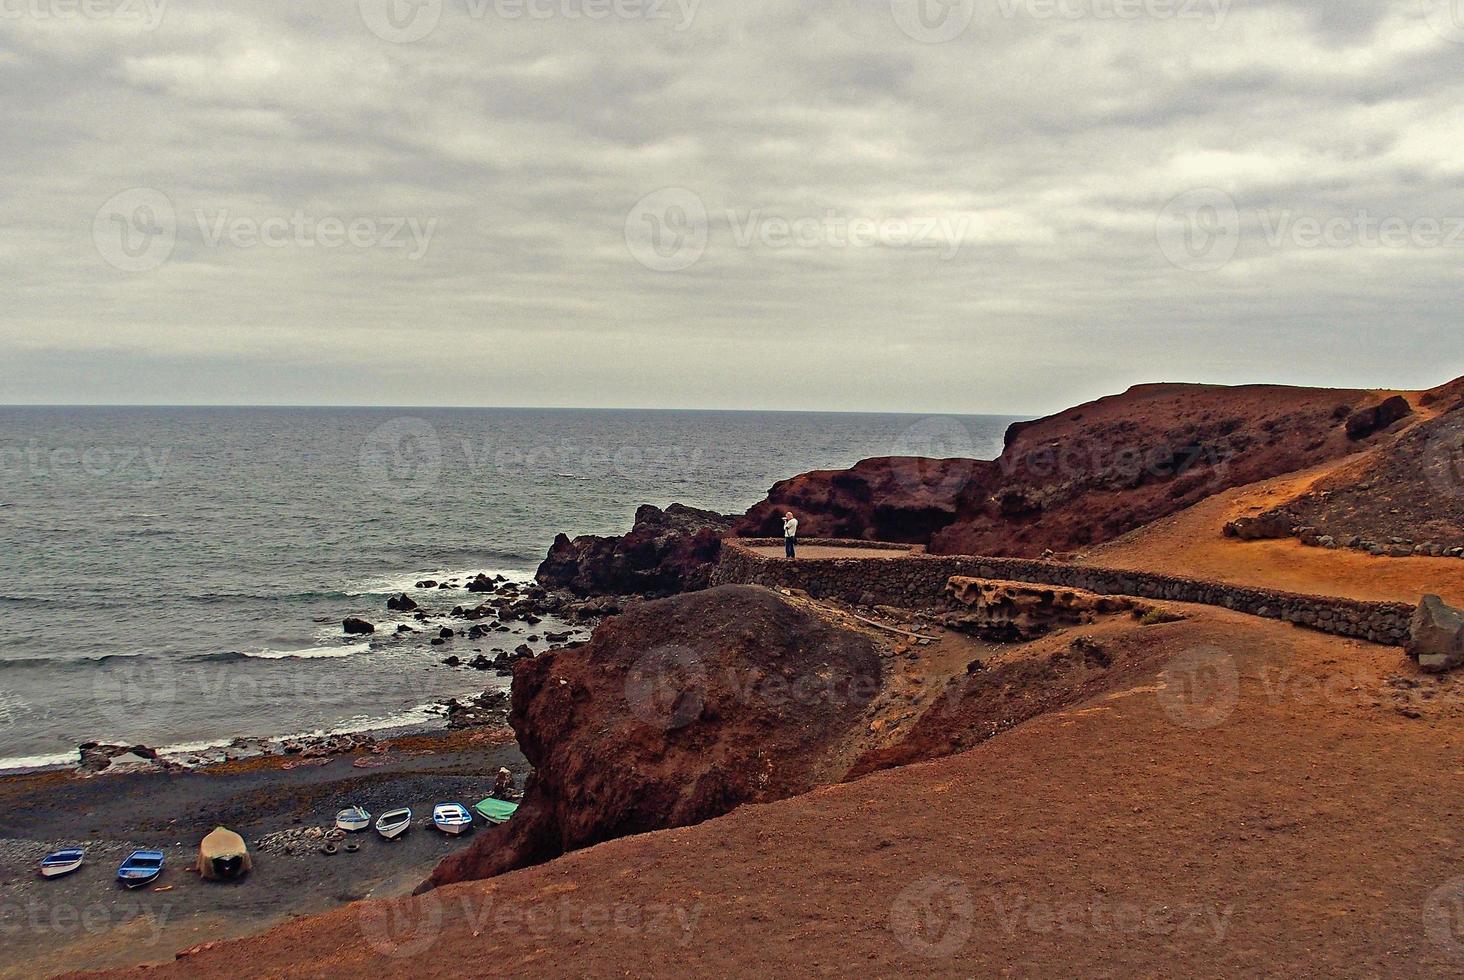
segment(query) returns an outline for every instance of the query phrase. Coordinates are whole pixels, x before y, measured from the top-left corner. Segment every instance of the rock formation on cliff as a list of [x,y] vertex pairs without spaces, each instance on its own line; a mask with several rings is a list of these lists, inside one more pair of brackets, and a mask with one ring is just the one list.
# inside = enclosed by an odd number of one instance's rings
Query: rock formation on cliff
[[1361,411],[1375,424],[1395,423],[1400,411],[1390,398],[1366,391],[1263,386],[1145,385],[1041,419],[1011,426],[1002,455],[995,461],[868,459],[845,471],[818,471],[782,481],[737,525],[740,535],[770,534],[777,514],[794,509],[811,534],[924,543],[935,553],[1033,557],[1047,550],[1068,551],[1106,541],[1226,489],[1345,456],[1360,449],[1355,437],[1366,424],[1347,425]]
[[724,813],[745,802],[765,802],[798,794],[843,776],[829,749],[860,729],[863,712],[879,688],[882,669],[878,646],[866,635],[824,618],[815,609],[759,587],[727,586],[641,604],[599,626],[588,645],[547,653],[516,665],[510,722],[535,773],[517,817],[441,863],[429,880],[430,885],[487,877],[620,836],[695,823]]
[[628,595],[663,596],[705,587],[722,538],[731,532],[734,518],[673,503],[665,510],[647,504],[637,509],[632,529],[625,535],[610,537],[586,535],[570,539],[566,534],[557,535],[536,576],[539,583],[548,588],[564,588],[582,595]]

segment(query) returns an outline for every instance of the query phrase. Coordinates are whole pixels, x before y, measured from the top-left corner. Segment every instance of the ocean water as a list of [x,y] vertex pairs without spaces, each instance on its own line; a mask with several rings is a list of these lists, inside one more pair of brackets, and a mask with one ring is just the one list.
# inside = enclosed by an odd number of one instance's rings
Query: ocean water
[[[423,633],[396,639],[393,627],[410,619],[384,611],[387,596],[422,579],[486,572],[529,578],[557,532],[619,534],[640,504],[680,502],[734,513],[759,500],[774,481],[809,469],[842,467],[878,454],[994,457],[1010,418],[795,413],[531,410],[0,407],[0,769],[73,757],[76,744],[89,740],[142,742],[158,747],[215,745],[235,737],[365,729],[427,718],[426,705],[507,681],[441,665],[442,657],[522,643],[520,635],[431,647]],[[339,624],[350,614],[375,622],[375,637],[346,638]],[[429,608],[447,610],[467,593],[412,593]]]

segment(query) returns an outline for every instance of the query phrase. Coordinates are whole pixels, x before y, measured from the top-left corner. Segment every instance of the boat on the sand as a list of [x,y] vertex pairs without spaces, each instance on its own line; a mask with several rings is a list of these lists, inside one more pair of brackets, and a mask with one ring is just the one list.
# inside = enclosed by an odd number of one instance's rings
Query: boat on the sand
[[399,839],[411,826],[412,812],[408,807],[384,812],[377,820],[375,827],[380,836],[388,840]]
[[39,874],[45,878],[57,878],[71,873],[80,868],[85,859],[85,850],[80,848],[74,848],[55,851],[47,855],[42,861],[39,867]]
[[371,822],[371,814],[361,806],[351,806],[338,812],[335,822],[335,826],[342,831],[351,832],[356,832],[367,829]]
[[240,835],[223,827],[218,827],[203,839],[200,844],[197,870],[201,877],[208,880],[227,880],[241,877],[251,870],[252,862],[244,841]]
[[164,868],[164,853],[156,850],[136,850],[127,857],[119,867],[117,874],[119,882],[130,889],[141,888],[157,880]]
[[441,831],[450,835],[459,835],[472,827],[473,817],[464,805],[457,803],[440,803],[433,810],[433,823]]
[[495,825],[504,823],[514,815],[519,807],[518,803],[488,797],[474,805],[473,810],[488,823]]

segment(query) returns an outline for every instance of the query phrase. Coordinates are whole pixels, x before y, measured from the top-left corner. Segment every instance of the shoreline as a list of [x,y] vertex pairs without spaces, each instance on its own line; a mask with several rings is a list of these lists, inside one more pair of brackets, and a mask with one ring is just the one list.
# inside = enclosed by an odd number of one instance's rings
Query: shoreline
[[[370,768],[358,767],[352,754],[313,758],[259,754],[193,769],[120,772],[89,777],[64,769],[0,775],[0,932],[6,936],[8,955],[0,977],[45,975],[65,969],[89,969],[171,961],[177,951],[219,940],[252,934],[296,916],[320,913],[364,897],[407,895],[443,857],[468,844],[481,829],[453,839],[426,825],[435,802],[473,803],[489,795],[497,768],[508,767],[521,785],[529,768],[506,726],[400,733],[379,741]],[[295,854],[260,842],[276,834],[331,826],[336,810],[357,803],[378,814],[398,804],[413,808],[413,829],[400,841],[384,842],[371,830],[355,836],[360,852],[325,856],[313,847]],[[192,870],[199,840],[220,824],[243,835],[255,867],[239,882],[205,883]],[[167,869],[154,887],[130,893],[115,884],[115,866],[133,847],[157,847],[167,854]],[[87,864],[70,877],[47,882],[36,875],[35,864],[49,849],[85,845]]]
[[[88,749],[101,749],[118,756],[131,747],[139,752],[123,760],[124,771],[162,767],[196,769],[246,756],[309,752],[314,745],[351,739],[364,742],[430,732],[464,705],[509,693],[513,662],[586,639],[602,615],[573,594],[541,587],[530,572],[468,572],[440,581],[402,573],[360,586],[365,590],[351,594],[376,601],[374,609],[357,607],[337,628],[336,643],[359,639],[376,651],[405,651],[425,659],[408,664],[404,678],[423,676],[422,671],[449,671],[457,679],[449,686],[435,681],[436,692],[430,694],[404,679],[398,689],[428,699],[404,704],[375,717],[357,713],[319,725],[293,715],[280,721],[303,720],[310,726],[248,735],[222,734],[212,738],[176,738],[158,747],[145,735],[92,736],[68,749],[0,758],[0,778],[37,772],[88,768]],[[331,754],[353,750],[352,745],[333,747]],[[342,658],[318,658],[324,664],[335,664]],[[479,716],[466,724],[493,723]],[[275,658],[245,657],[255,661]]]

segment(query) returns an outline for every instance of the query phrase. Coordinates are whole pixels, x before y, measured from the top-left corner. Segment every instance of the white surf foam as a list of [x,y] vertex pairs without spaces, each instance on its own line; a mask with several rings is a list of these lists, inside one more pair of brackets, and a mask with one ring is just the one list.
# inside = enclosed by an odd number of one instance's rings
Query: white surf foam
[[[368,579],[345,585],[340,591],[350,596],[403,593],[428,594],[440,591],[465,591],[466,584],[481,572],[491,577],[502,575],[508,580],[523,583],[533,581],[533,573],[520,570],[495,569],[480,566],[465,570],[441,570],[425,572],[402,573]],[[440,582],[455,579],[461,584],[457,590],[417,589],[416,582],[429,580]]]
[[370,642],[364,642],[348,646],[330,645],[293,650],[267,650],[242,653],[242,656],[254,659],[275,660],[292,659],[325,659],[344,658],[370,651]]

